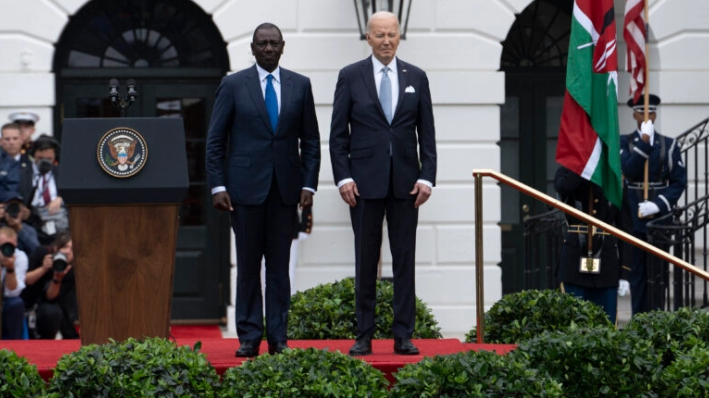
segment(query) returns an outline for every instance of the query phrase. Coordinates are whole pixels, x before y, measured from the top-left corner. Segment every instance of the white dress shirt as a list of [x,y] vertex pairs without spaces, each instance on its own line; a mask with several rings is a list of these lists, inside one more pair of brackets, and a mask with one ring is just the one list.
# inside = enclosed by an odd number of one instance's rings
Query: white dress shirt
[[372,56],[373,70],[378,97],[380,94],[380,87],[383,74],[382,69],[386,66],[389,68],[388,75],[391,83],[392,103],[391,109],[392,111],[392,117],[396,112],[396,108],[398,103],[399,91],[399,87],[397,67],[397,61],[396,57],[387,65],[382,64],[376,57]]
[[267,76],[270,74],[274,76],[272,80],[272,84],[277,98],[279,115],[280,115],[281,105],[281,87],[280,70],[280,66],[276,67],[274,71],[270,73],[256,64],[256,69],[257,69],[261,85],[262,93],[265,100],[265,91],[267,83]]
[[[31,206],[39,208],[48,205],[44,202],[43,193],[46,188],[49,192],[50,200],[56,199],[58,195],[56,185],[56,181],[51,170],[44,176],[40,175],[36,164],[32,162],[33,170],[33,186],[36,187],[33,198],[32,199]],[[47,181],[45,187],[44,178],[45,176]]]
[[[8,289],[3,283],[4,297],[18,297],[26,286],[25,281],[26,275],[28,268],[28,257],[22,250],[16,249],[15,252],[15,256],[14,267],[17,284],[16,288],[12,290]],[[3,266],[0,272],[0,278],[4,281],[6,277],[6,271]]]

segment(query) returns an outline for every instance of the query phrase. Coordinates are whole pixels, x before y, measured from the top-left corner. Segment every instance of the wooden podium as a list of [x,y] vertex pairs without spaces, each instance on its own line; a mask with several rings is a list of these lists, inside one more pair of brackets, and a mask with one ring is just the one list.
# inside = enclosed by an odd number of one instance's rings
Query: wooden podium
[[60,193],[69,209],[69,217],[75,258],[74,262],[79,310],[81,345],[106,343],[110,338],[119,341],[132,337],[169,337],[177,231],[179,224],[179,208],[189,186],[183,124],[181,118],[107,118],[103,119],[65,119],[63,128],[61,161],[57,184]]

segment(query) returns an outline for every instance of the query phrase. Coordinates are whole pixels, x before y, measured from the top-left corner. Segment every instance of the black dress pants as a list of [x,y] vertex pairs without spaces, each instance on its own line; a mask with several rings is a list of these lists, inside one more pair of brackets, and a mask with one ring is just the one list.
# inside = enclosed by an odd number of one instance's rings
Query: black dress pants
[[355,237],[355,250],[356,272],[355,285],[358,338],[366,336],[372,337],[375,332],[376,281],[382,241],[382,230],[384,217],[386,216],[389,241],[393,262],[393,276],[394,290],[393,307],[394,315],[392,331],[395,338],[411,338],[414,330],[416,309],[415,304],[415,263],[416,233],[418,218],[418,209],[414,208],[415,196],[403,199],[394,197],[390,182],[389,194],[383,199],[358,199],[356,206],[349,209]]
[[266,316],[267,340],[272,343],[287,340],[287,320],[290,302],[290,288],[289,271],[290,249],[292,243],[297,216],[297,205],[285,205],[281,198],[274,173],[270,191],[264,203],[257,205],[234,205],[234,210],[231,214],[232,227],[235,234],[237,261],[236,300],[236,329],[240,341],[259,340],[263,338],[263,299],[261,291],[261,260],[265,256],[266,282]]

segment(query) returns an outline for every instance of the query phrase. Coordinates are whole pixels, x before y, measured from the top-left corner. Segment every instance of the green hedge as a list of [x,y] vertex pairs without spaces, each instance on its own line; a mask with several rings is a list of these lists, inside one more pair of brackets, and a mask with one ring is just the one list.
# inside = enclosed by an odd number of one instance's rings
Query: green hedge
[[308,349],[289,349],[277,355],[262,355],[245,362],[241,366],[230,368],[224,373],[221,387],[218,394],[218,398],[243,398],[296,397],[302,398],[315,397],[361,397],[382,398],[388,396],[387,386],[388,382],[380,371],[362,361],[337,352],[310,348]]
[[508,356],[502,356],[492,352],[482,351],[470,351],[444,356],[437,356],[433,358],[425,358],[419,363],[406,365],[395,374],[396,381],[391,391],[391,398],[403,398],[418,397],[423,398],[446,397],[496,398],[535,397],[562,397],[562,387],[557,381],[531,367],[526,360],[517,361]]
[[[334,283],[322,284],[292,296],[288,325],[288,339],[295,340],[349,339],[356,338],[355,284],[353,278],[347,278]],[[377,339],[393,339],[392,329],[393,313],[392,303],[393,299],[393,283],[386,281],[377,281],[377,288],[375,318],[376,330],[373,337]],[[441,338],[440,329],[430,310],[420,299],[416,298],[416,323],[412,338],[432,339]]]
[[[516,349],[504,356],[488,352],[467,352],[424,359],[416,364],[407,365],[395,374],[396,382],[390,391],[383,374],[363,361],[340,353],[316,350],[289,350],[277,355],[263,355],[226,371],[222,381],[200,351],[200,342],[193,347],[179,347],[165,339],[129,340],[85,347],[61,358],[48,385],[43,382],[34,366],[8,350],[0,350],[0,397],[47,397],[51,398],[108,397],[128,398],[149,397],[211,398],[266,397],[569,397],[577,398],[596,397],[708,397],[709,390],[709,314],[699,309],[681,309],[675,312],[654,312],[636,315],[624,329],[616,332],[600,308],[588,302],[554,291],[528,291],[506,296],[487,313],[489,328],[499,331],[497,338],[519,344]],[[339,319],[340,329],[354,328],[343,319],[354,319],[354,296],[352,279],[322,286],[302,294],[300,311],[306,311],[305,302],[310,302],[309,310],[320,325],[319,330],[327,329],[327,319]],[[390,330],[391,317],[390,310],[378,315],[378,327]],[[391,283],[379,283],[380,296],[387,297]],[[424,324],[426,330],[439,332],[431,316]],[[431,313],[423,307],[424,316]],[[309,321],[299,320],[303,327]]]
[[112,341],[108,344],[83,346],[79,351],[63,356],[58,362],[48,390],[54,397],[61,398],[100,397],[125,398],[154,397],[207,398],[215,396],[215,386],[219,386],[219,376],[203,354],[198,353],[202,343],[197,343],[193,349],[186,346],[177,347],[174,343],[164,339],[152,338],[141,340],[130,338],[122,343]]
[[709,349],[702,345],[696,345],[686,352],[677,352],[677,359],[663,370],[660,385],[658,389],[661,397],[686,398],[703,398],[709,396]]
[[518,347],[508,355],[515,359],[529,361],[530,365],[549,375],[562,384],[565,397],[584,398],[613,397],[635,398],[644,397],[654,397],[652,389],[659,376],[660,368],[660,359],[651,343],[632,333],[626,333],[604,328],[570,328],[563,331],[545,332],[539,336],[520,343]]
[[[516,344],[540,335],[543,331],[562,331],[574,327],[599,327],[610,329],[615,328],[601,307],[593,303],[556,290],[526,290],[519,292],[505,295],[485,313],[484,321],[485,341],[491,343]],[[466,342],[475,342],[477,329],[474,327],[466,336]]]
[[709,314],[703,309],[681,308],[675,312],[665,311],[656,311],[634,315],[625,327],[624,331],[634,331],[642,338],[651,341],[657,350],[665,355],[665,366],[669,363],[675,351],[687,351],[698,345],[709,345]]
[[44,389],[45,383],[39,374],[35,365],[29,364],[25,358],[17,356],[15,353],[6,349],[0,349],[0,398],[7,398],[30,397],[38,396]]

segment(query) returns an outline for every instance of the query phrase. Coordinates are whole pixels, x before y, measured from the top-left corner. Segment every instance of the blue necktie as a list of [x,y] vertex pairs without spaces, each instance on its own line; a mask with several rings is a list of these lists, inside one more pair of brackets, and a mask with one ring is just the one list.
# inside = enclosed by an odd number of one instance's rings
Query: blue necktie
[[391,82],[388,75],[389,68],[385,66],[382,70],[382,74],[383,73],[380,85],[379,99],[383,110],[388,122],[391,123],[393,117],[392,108],[392,91]]
[[267,82],[265,90],[265,102],[269,118],[274,132],[276,131],[278,120],[278,103],[275,91],[272,82],[274,76],[270,74],[267,77]]

